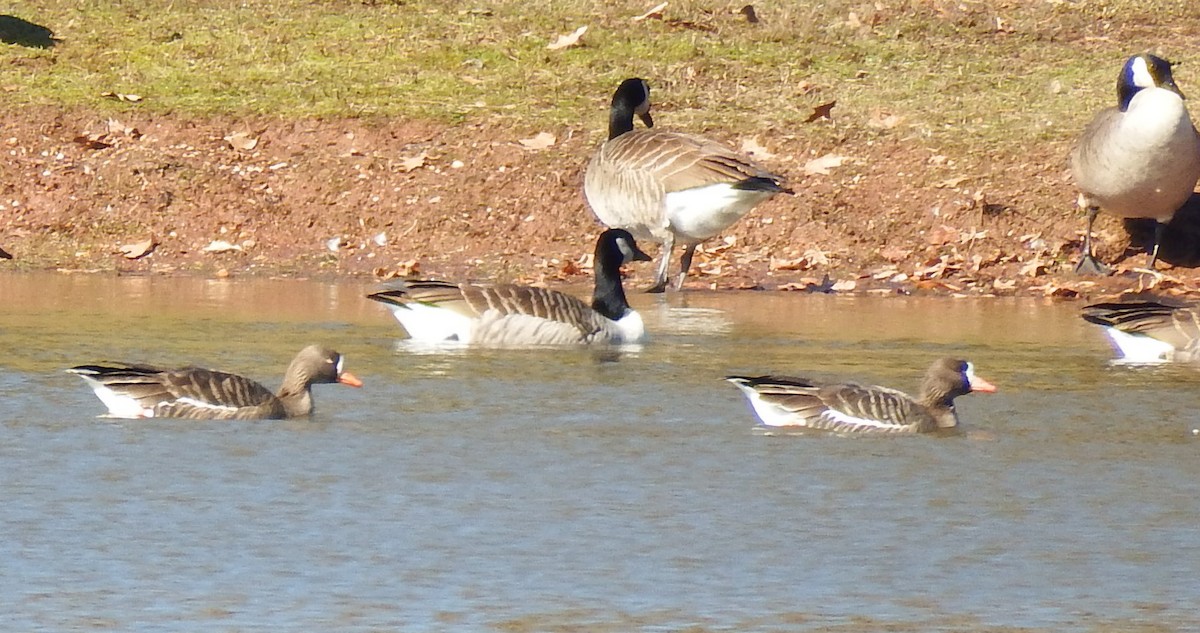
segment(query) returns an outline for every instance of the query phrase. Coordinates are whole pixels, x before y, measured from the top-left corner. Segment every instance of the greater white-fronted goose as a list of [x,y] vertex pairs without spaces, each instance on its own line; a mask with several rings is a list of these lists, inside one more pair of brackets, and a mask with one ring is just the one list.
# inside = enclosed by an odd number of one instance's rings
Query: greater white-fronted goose
[[608,137],[587,165],[584,184],[585,197],[598,219],[607,226],[628,229],[638,240],[650,240],[663,244],[655,282],[649,292],[662,292],[667,286],[669,261],[676,242],[683,246],[678,287],[683,285],[697,245],[713,237],[748,213],[753,207],[779,193],[793,193],[785,187],[784,179],[719,143],[699,136],[651,129],[634,130],[633,116],[640,116],[648,127],[652,127],[648,83],[633,77],[622,82],[614,94],[610,108]]
[[745,394],[756,414],[764,425],[776,427],[794,427],[848,434],[865,433],[921,433],[957,427],[958,421],[953,402],[956,397],[973,392],[993,392],[997,389],[989,382],[975,375],[972,364],[959,359],[945,358],[937,361],[929,368],[921,385],[920,398],[914,398],[900,391],[878,386],[866,386],[850,383],[824,383],[803,378],[771,375],[758,377],[730,376],[726,378]]
[[1165,226],[1190,197],[1200,176],[1200,138],[1191,120],[1181,92],[1174,82],[1170,63],[1154,55],[1140,54],[1127,59],[1117,82],[1117,106],[1100,111],[1085,129],[1071,156],[1071,169],[1080,193],[1078,203],[1088,213],[1083,255],[1075,270],[1088,274],[1105,273],[1109,270],[1094,259],[1091,241],[1095,217],[1100,209],[1123,218],[1147,218],[1157,220],[1154,242],[1149,255],[1149,267],[1154,268]]
[[1168,361],[1185,362],[1200,362],[1200,306],[1172,306],[1152,301],[1133,301],[1094,304],[1083,308],[1082,316],[1087,321],[1101,326],[1124,362],[1149,363]]
[[399,287],[369,294],[368,298],[386,304],[413,340],[432,343],[450,341],[474,345],[499,347],[506,346],[638,343],[645,338],[645,330],[641,316],[630,307],[623,289],[620,268],[625,262],[649,261],[650,257],[640,250],[631,234],[623,229],[608,229],[597,240],[594,261],[595,285],[591,306],[571,295],[544,288],[510,284],[480,285],[430,280],[405,281]]
[[84,379],[108,409],[107,417],[126,418],[170,418],[227,420],[236,419],[278,419],[306,416],[314,409],[310,386],[316,383],[339,383],[360,388],[363,382],[343,369],[344,358],[337,352],[318,345],[310,345],[299,352],[288,367],[278,394],[274,394],[260,383],[239,375],[201,368],[163,369],[146,365],[120,364],[81,365],[65,370]]

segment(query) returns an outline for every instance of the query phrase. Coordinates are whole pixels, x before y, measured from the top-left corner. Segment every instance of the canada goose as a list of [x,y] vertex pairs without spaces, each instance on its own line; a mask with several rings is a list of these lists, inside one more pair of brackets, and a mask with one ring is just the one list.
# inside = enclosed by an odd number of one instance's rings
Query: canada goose
[[82,365],[66,370],[82,377],[108,409],[106,417],[127,418],[243,419],[280,419],[309,415],[314,408],[310,388],[313,383],[339,383],[360,388],[363,382],[342,368],[344,358],[337,352],[318,345],[310,345],[299,352],[288,367],[278,394],[274,394],[260,383],[239,375],[193,367],[172,370],[134,364]]
[[729,376],[725,378],[743,391],[762,423],[768,426],[793,426],[839,433],[920,433],[955,427],[958,423],[953,403],[956,397],[973,392],[995,392],[995,386],[974,374],[973,364],[948,357],[937,361],[929,368],[922,383],[919,400],[890,388],[846,383],[824,383],[788,376],[763,376],[759,377]]
[[1118,105],[1099,112],[1086,128],[1071,155],[1071,169],[1080,192],[1078,204],[1087,211],[1087,230],[1084,243],[1084,253],[1076,269],[1079,273],[1098,274],[1109,271],[1094,259],[1091,240],[1094,220],[1100,209],[1124,218],[1149,218],[1157,221],[1148,265],[1153,268],[1157,260],[1164,227],[1191,195],[1200,176],[1200,138],[1191,120],[1181,92],[1174,82],[1170,63],[1154,55],[1140,54],[1127,59],[1117,83]]
[[1102,326],[1116,350],[1122,356],[1119,360],[1138,363],[1167,361],[1188,362],[1200,362],[1200,306],[1172,306],[1152,301],[1134,302],[1093,304],[1083,308],[1082,316],[1086,321]]
[[425,342],[457,341],[464,344],[502,346],[572,344],[635,343],[644,340],[645,332],[641,316],[629,306],[622,286],[620,268],[625,262],[649,261],[650,257],[639,249],[630,233],[621,229],[608,229],[598,237],[594,256],[595,287],[591,306],[573,296],[550,289],[510,284],[494,285],[457,284],[432,280],[407,281],[397,288],[369,294],[367,298],[387,304],[412,339]]
[[622,82],[614,94],[610,107],[608,140],[602,144],[587,166],[584,182],[584,195],[597,218],[607,226],[629,229],[637,239],[650,240],[663,244],[655,282],[648,292],[662,292],[666,287],[670,256],[676,242],[682,243],[681,270],[677,286],[681,289],[697,245],[729,227],[757,205],[780,192],[791,193],[783,179],[719,143],[699,136],[650,129],[634,131],[633,116],[640,116],[647,127],[652,127],[648,83],[635,77]]

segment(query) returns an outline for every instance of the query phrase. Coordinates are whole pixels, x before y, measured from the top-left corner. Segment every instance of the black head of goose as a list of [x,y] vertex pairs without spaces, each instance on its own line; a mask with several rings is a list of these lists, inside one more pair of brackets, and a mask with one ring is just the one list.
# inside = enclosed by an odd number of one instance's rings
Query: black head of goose
[[1191,120],[1181,92],[1174,81],[1170,62],[1149,54],[1138,54],[1127,59],[1117,80],[1117,105],[1100,111],[1086,127],[1071,155],[1071,170],[1079,191],[1078,203],[1088,216],[1082,257],[1075,270],[1085,274],[1108,273],[1108,268],[1095,261],[1091,241],[1095,217],[1101,209],[1123,218],[1145,218],[1157,220],[1154,240],[1149,256],[1149,267],[1154,268],[1165,226],[1190,197],[1200,176],[1200,138]]
[[140,364],[102,364],[77,366],[65,371],[82,377],[107,407],[109,417],[131,418],[238,419],[278,419],[305,416],[313,411],[311,385],[319,383],[339,383],[360,388],[363,382],[343,369],[344,358],[337,352],[318,345],[310,345],[299,352],[287,368],[280,390],[276,395],[260,383],[239,375],[201,368],[164,369]]
[[1200,362],[1200,306],[1174,306],[1155,301],[1129,301],[1125,302],[1101,303],[1085,306],[1082,311],[1083,320],[1102,326],[1122,362],[1135,363],[1154,363],[1167,361],[1182,362]]
[[865,386],[852,383],[827,383],[796,377],[772,375],[756,377],[730,376],[726,379],[742,390],[762,424],[769,426],[790,426],[845,434],[866,433],[921,433],[956,427],[958,422],[953,399],[972,392],[995,392],[995,386],[975,375],[973,365],[963,360],[944,358],[932,364],[922,381],[920,395],[917,399],[900,391],[878,386]]
[[642,79],[634,78],[623,81],[614,94],[609,111],[609,136],[590,160],[584,178],[584,194],[595,216],[607,226],[627,229],[638,239],[663,243],[655,283],[648,291],[661,292],[666,288],[668,264],[676,241],[684,245],[677,287],[682,287],[697,246],[729,227],[757,205],[779,193],[791,193],[782,178],[722,144],[699,136],[650,129],[634,130],[633,118],[638,115],[651,128],[649,85]]
[[640,250],[630,232],[620,229],[608,229],[597,240],[594,259],[595,287],[590,305],[571,295],[546,288],[509,284],[482,285],[431,280],[409,280],[389,289],[369,294],[368,298],[386,304],[413,340],[432,343],[452,341],[462,344],[497,347],[511,346],[639,343],[645,339],[642,317],[628,304],[621,280],[621,265],[634,261],[648,261],[650,257]]

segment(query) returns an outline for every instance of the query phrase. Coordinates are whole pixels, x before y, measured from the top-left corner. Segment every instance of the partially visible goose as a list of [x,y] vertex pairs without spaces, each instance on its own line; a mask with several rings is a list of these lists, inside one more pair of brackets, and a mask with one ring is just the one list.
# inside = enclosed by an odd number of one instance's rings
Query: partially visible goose
[[791,193],[783,179],[723,145],[700,136],[649,129],[634,131],[633,116],[640,116],[647,127],[652,127],[648,85],[643,79],[633,78],[623,81],[613,95],[610,110],[608,139],[591,159],[585,173],[584,194],[592,210],[604,225],[628,229],[639,240],[651,240],[663,244],[655,282],[648,292],[662,292],[667,286],[669,261],[676,242],[684,245],[677,288],[683,285],[697,245],[717,235],[762,202],[779,193]]
[[316,383],[339,383],[361,388],[363,382],[343,369],[344,358],[337,352],[318,345],[310,345],[299,352],[288,367],[278,394],[274,394],[260,383],[239,375],[201,368],[163,369],[146,365],[114,364],[81,365],[65,370],[84,379],[108,409],[107,417],[128,418],[244,419],[278,419],[306,416],[314,409],[310,386]]
[[1151,301],[1093,304],[1083,308],[1082,317],[1087,321],[1101,326],[1124,362],[1147,363],[1167,361],[1188,362],[1200,362],[1200,306],[1173,306]]
[[962,360],[945,358],[937,361],[929,368],[922,383],[920,398],[914,398],[902,392],[879,386],[866,386],[850,383],[824,383],[802,378],[772,375],[756,377],[730,376],[725,378],[743,391],[762,423],[768,426],[792,426],[839,433],[921,433],[956,427],[958,422],[953,402],[956,397],[973,392],[994,392],[997,387],[975,375],[972,364]]
[[400,287],[370,294],[367,298],[387,304],[412,339],[424,342],[456,341],[465,344],[492,346],[637,343],[645,338],[642,317],[629,306],[622,284],[620,268],[626,262],[651,260],[638,246],[629,231],[609,228],[598,237],[594,258],[595,286],[591,306],[576,297],[550,289],[512,284],[478,285],[431,280],[405,281]]
[[1124,218],[1149,218],[1157,221],[1154,239],[1149,258],[1149,267],[1154,268],[1165,226],[1190,197],[1200,176],[1200,138],[1191,120],[1181,92],[1174,82],[1170,63],[1153,55],[1140,53],[1127,60],[1117,82],[1118,106],[1100,111],[1086,128],[1071,156],[1071,169],[1080,192],[1078,204],[1088,212],[1083,256],[1076,268],[1077,272],[1094,274],[1108,271],[1093,258],[1091,238],[1093,224],[1099,209]]

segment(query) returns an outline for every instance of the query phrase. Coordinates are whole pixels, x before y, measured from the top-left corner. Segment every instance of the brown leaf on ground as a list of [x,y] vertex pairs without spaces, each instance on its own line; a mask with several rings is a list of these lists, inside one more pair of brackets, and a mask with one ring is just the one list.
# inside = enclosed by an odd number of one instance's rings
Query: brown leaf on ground
[[554,145],[557,140],[554,134],[547,132],[540,132],[533,137],[525,139],[520,139],[519,142],[525,149],[534,151],[548,148]]
[[814,107],[812,113],[806,118],[805,123],[810,123],[819,119],[831,119],[831,111],[837,102],[835,100]]
[[875,111],[867,120],[868,127],[883,129],[891,129],[903,122],[904,118],[898,115],[887,113],[880,111]]
[[804,163],[803,170],[810,175],[829,175],[831,169],[841,166],[845,161],[847,157],[833,154],[828,154]]
[[746,21],[752,24],[760,22],[753,5],[747,4],[742,7],[738,12],[745,17]]
[[108,134],[113,135],[127,136],[136,139],[142,136],[138,129],[128,126],[116,119],[110,118],[107,123]]
[[583,35],[588,29],[586,25],[580,27],[570,34],[560,35],[552,42],[548,44],[547,49],[552,50],[559,50],[578,45]]
[[258,145],[258,139],[250,135],[250,133],[243,131],[235,131],[224,137],[224,139],[232,149],[243,151],[252,151]]
[[142,241],[123,245],[119,247],[120,252],[125,258],[133,260],[139,259],[149,254],[155,249],[158,244],[152,236]]
[[774,155],[761,145],[756,136],[748,139],[744,139],[741,144],[740,149],[742,153],[746,154],[755,159],[764,161],[772,159]]
[[73,141],[86,149],[95,150],[100,150],[112,147],[113,143],[108,140],[107,134],[88,133],[90,134],[81,134],[74,137]]
[[142,95],[118,93],[109,91],[110,92],[103,92],[99,95],[104,98],[107,98],[125,102],[135,103],[143,100]]
[[402,173],[407,173],[424,166],[428,157],[427,152],[421,152],[418,156],[406,157],[401,158],[398,169]]
[[663,10],[668,6],[669,2],[663,2],[650,9],[641,15],[632,18],[634,22],[643,21],[649,19],[663,19]]

